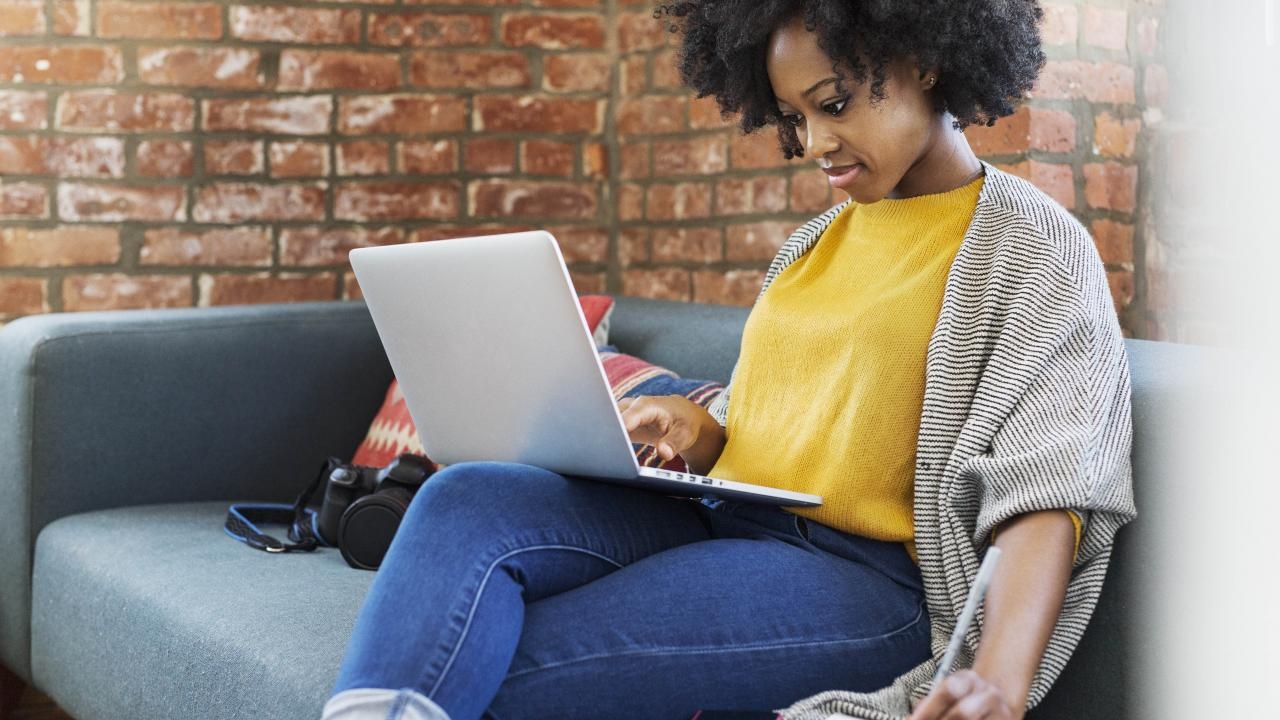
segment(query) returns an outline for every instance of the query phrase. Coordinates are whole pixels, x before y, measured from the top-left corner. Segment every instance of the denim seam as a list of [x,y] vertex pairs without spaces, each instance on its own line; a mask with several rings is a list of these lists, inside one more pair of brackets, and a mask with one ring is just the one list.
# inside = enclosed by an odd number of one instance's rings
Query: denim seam
[[902,634],[919,624],[922,619],[926,617],[926,605],[922,602],[915,617],[903,626],[877,636],[864,638],[808,641],[804,642],[784,642],[726,646],[706,646],[699,648],[667,648],[591,655],[552,663],[508,674],[507,680],[547,670],[559,668],[578,663],[608,658],[637,657],[656,655],[687,655],[746,652],[827,645],[860,644],[878,641]]
[[492,561],[486,570],[472,600],[467,616],[460,634],[449,657],[427,696],[433,697],[450,670],[466,638],[480,599],[495,568],[506,559],[526,552],[544,550],[562,550],[582,553],[609,563],[621,569],[624,565],[609,557],[591,550],[565,545],[540,545],[513,550],[503,554]]
[[386,720],[400,720],[403,716],[406,707],[411,697],[402,689],[395,694],[391,705],[388,709]]

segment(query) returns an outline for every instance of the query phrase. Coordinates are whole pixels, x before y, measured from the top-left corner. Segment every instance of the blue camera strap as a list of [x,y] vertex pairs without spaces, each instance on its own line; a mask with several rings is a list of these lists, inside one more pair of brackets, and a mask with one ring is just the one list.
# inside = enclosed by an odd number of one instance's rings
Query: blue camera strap
[[[316,477],[292,504],[276,503],[244,503],[230,505],[224,525],[224,531],[228,536],[253,548],[271,553],[304,552],[314,551],[318,547],[327,546],[317,528],[317,512],[309,506],[311,499],[332,468],[342,463],[336,458],[330,458],[325,461]],[[259,528],[260,524],[285,525],[288,529],[287,534],[291,542],[287,543],[265,533]]]

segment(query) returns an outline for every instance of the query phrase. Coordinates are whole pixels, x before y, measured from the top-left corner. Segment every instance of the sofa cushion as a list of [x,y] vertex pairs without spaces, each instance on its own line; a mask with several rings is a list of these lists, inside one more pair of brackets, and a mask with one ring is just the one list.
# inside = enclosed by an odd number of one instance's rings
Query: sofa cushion
[[32,671],[36,682],[76,718],[165,718],[315,720],[328,696],[357,613],[374,574],[350,570],[335,549],[279,555],[253,551],[227,539],[220,529],[228,505],[219,502],[145,506],[92,512],[64,518],[49,525],[39,537],[35,555]]

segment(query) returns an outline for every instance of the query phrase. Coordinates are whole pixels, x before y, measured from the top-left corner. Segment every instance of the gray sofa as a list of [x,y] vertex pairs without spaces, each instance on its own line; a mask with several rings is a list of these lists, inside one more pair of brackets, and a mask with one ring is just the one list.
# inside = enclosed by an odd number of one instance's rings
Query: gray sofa
[[[6,463],[0,474],[0,568],[0,661],[81,720],[317,718],[359,607],[373,574],[349,569],[334,550],[278,556],[255,551],[227,538],[220,529],[229,501],[289,501],[326,455],[352,453],[381,402],[392,375],[367,312],[361,303],[318,304],[53,315],[17,320],[0,331],[0,452]],[[1161,531],[1155,481],[1175,471],[1176,421],[1196,394],[1208,352],[1193,347],[1129,340],[1134,386],[1135,474],[1141,518],[1120,537],[1107,589],[1083,645],[1047,702],[1029,716],[1036,719],[1140,717],[1133,697],[1154,539]],[[621,298],[610,333],[618,347],[691,377],[727,379],[736,356],[745,309]]]

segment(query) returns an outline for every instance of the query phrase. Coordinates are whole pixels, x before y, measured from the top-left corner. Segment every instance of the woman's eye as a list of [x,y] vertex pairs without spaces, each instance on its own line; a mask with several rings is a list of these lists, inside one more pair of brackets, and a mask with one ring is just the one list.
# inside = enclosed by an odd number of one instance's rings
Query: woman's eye
[[848,100],[847,97],[824,104],[821,109],[830,115],[837,116],[843,111],[847,104]]

